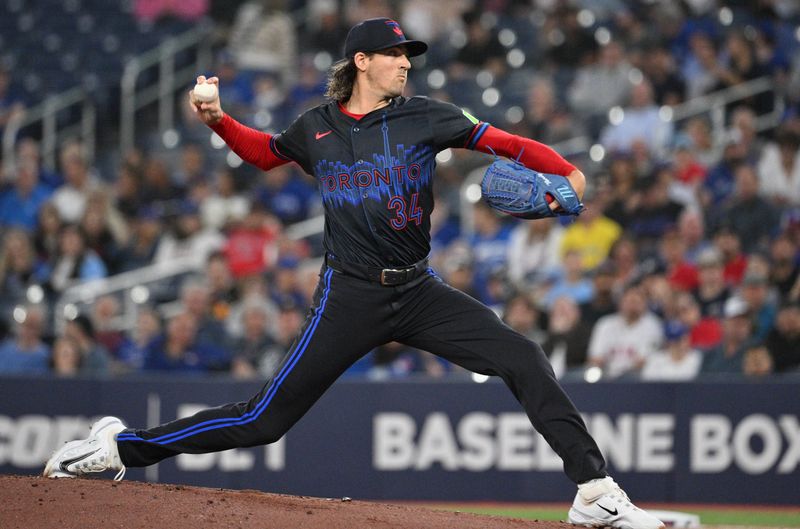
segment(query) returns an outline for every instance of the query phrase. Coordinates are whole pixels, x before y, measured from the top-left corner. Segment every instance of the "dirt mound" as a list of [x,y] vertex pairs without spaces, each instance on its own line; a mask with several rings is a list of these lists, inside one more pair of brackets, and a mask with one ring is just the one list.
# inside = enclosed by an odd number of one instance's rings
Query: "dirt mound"
[[414,529],[449,528],[470,529],[567,529],[574,526],[558,522],[540,522],[433,510],[417,507],[390,505],[336,498],[330,499],[279,495],[247,490],[242,491],[135,482],[115,482],[103,479],[50,479],[26,476],[0,476],[0,529],[51,529],[140,528],[203,529],[256,528],[351,529],[391,528]]

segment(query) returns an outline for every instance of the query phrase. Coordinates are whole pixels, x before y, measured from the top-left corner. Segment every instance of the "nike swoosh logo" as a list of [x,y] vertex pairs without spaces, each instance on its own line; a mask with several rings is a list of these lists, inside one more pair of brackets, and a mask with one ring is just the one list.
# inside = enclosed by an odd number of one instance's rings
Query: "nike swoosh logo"
[[615,508],[612,512],[612,510],[606,508],[599,504],[596,505],[611,515],[614,516],[618,515],[618,510]]
[[324,132],[323,133],[317,132],[315,135],[315,139],[318,140],[326,136],[332,132],[332,130],[328,130],[330,131]]
[[100,447],[98,449],[72,459],[61,461],[60,466],[61,470],[65,472],[70,472],[67,467],[70,465],[83,460],[89,457],[94,454],[100,450]]

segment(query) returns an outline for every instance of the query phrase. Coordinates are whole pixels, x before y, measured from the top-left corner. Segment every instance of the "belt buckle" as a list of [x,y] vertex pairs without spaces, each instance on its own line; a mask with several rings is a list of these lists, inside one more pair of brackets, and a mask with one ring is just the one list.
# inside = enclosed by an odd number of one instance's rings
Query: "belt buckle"
[[[390,286],[398,284],[402,284],[402,282],[406,282],[406,278],[409,270],[411,270],[409,267],[404,269],[381,269],[380,280],[381,285],[386,286]],[[403,274],[402,278],[399,282],[394,278],[400,279],[399,274]]]

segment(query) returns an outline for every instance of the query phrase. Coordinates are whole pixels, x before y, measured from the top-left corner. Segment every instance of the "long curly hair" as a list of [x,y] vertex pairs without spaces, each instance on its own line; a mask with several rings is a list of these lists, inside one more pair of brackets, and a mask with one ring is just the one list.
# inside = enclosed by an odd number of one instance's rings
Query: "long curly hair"
[[353,58],[347,58],[334,63],[329,70],[325,96],[332,100],[341,102],[347,100],[351,97],[356,77],[357,70]]

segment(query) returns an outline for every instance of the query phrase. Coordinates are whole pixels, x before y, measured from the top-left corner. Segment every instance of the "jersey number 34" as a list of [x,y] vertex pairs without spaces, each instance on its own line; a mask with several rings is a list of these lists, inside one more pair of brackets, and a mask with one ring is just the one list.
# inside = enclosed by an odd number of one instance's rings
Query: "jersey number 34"
[[410,219],[418,226],[422,223],[422,210],[418,204],[418,193],[411,194],[410,206],[408,206],[405,197],[401,196],[395,196],[391,197],[386,206],[395,212],[395,217],[389,220],[391,225],[396,231],[405,229]]

